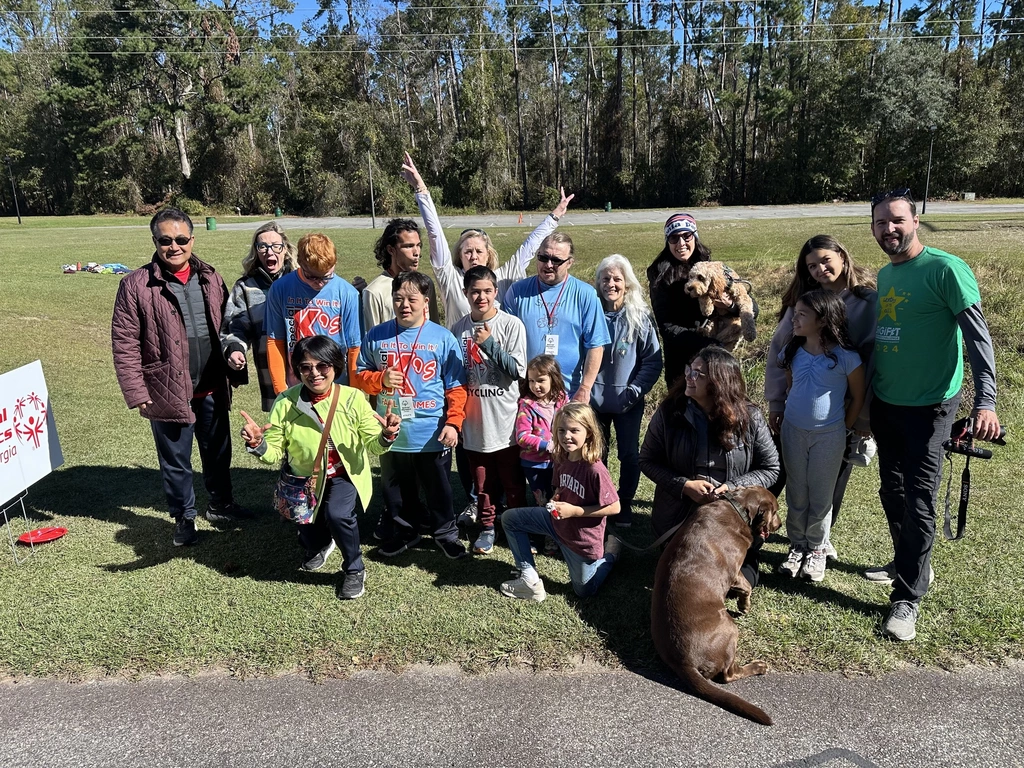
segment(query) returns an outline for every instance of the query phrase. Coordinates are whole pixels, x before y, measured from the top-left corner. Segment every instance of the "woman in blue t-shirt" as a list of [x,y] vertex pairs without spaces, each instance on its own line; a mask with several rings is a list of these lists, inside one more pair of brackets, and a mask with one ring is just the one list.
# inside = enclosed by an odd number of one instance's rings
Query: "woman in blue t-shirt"
[[[789,553],[778,572],[820,581],[824,578],[826,560],[825,546],[829,539],[833,491],[840,471],[847,442],[847,431],[853,428],[864,402],[866,390],[864,367],[848,336],[845,305],[836,293],[821,289],[806,293],[796,302],[792,316],[793,336],[777,359],[778,366],[786,370],[788,388],[782,425],[782,457],[786,471],[787,531],[790,541]],[[846,402],[847,390],[851,399]]]

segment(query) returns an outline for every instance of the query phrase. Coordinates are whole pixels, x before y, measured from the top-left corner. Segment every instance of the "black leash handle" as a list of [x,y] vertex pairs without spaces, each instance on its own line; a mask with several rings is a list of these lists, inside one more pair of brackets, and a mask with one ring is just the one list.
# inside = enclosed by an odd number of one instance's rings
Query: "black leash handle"
[[960,496],[956,531],[955,536],[952,530],[951,507],[950,503],[953,468],[952,453],[947,452],[947,458],[949,462],[949,473],[947,479],[947,490],[945,502],[944,525],[944,537],[950,541],[957,541],[963,538],[966,526],[967,511],[970,494],[970,456],[967,456],[961,480]]

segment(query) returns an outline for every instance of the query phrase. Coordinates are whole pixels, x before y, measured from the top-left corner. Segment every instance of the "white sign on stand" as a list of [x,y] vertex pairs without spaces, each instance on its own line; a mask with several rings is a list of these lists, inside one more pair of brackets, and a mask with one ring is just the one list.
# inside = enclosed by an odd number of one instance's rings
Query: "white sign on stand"
[[41,364],[38,360],[0,376],[0,503],[5,508],[31,485],[64,463]]

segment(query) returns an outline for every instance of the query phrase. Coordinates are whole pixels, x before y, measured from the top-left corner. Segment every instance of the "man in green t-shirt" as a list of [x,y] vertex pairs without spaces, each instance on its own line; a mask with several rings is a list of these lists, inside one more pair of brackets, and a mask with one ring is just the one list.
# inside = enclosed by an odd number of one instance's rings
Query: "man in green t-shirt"
[[888,564],[866,570],[864,576],[871,581],[892,586],[890,610],[882,630],[885,635],[900,641],[913,640],[920,602],[934,577],[930,561],[935,535],[936,499],[941,479],[943,453],[941,444],[948,436],[960,402],[963,373],[962,349],[965,341],[976,390],[973,412],[975,437],[985,440],[996,437],[1001,429],[995,410],[996,394],[994,357],[991,339],[982,311],[977,283],[969,266],[956,256],[923,245],[918,238],[919,219],[910,190],[904,189],[876,195],[872,202],[872,234],[891,262],[879,271],[871,428],[878,445],[881,502],[887,518],[894,547],[894,558]]

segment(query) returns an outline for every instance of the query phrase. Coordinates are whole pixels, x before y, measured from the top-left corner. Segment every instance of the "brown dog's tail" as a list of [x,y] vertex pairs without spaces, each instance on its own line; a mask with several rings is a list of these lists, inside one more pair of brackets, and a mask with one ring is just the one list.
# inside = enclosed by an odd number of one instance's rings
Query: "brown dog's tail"
[[695,667],[680,667],[675,670],[683,683],[690,693],[732,713],[763,725],[772,725],[773,721],[769,715],[759,708],[736,695],[728,692],[704,678]]

